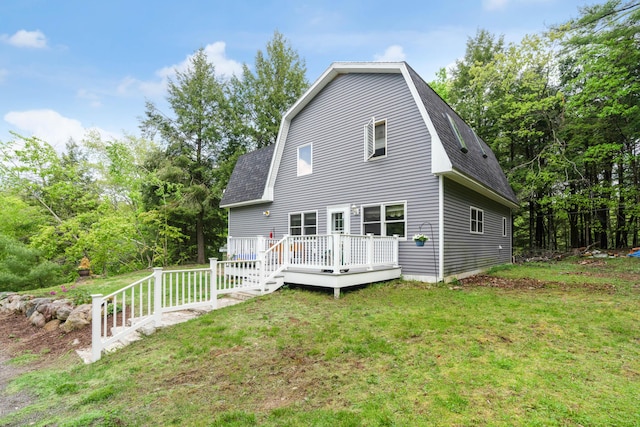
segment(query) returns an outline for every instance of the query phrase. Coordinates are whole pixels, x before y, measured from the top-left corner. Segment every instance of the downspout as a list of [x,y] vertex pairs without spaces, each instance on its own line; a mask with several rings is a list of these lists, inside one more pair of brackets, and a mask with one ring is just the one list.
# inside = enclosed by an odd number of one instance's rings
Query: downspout
[[439,243],[438,248],[438,256],[439,260],[438,265],[438,270],[436,279],[436,283],[444,280],[444,175],[439,175],[439,191],[438,212],[439,220],[438,222],[439,226],[438,233],[439,231],[438,240]]

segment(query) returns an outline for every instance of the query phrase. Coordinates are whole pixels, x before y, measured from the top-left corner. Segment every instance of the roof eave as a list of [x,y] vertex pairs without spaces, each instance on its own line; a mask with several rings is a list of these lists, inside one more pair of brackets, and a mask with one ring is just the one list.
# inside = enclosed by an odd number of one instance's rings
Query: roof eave
[[456,170],[454,169],[446,172],[437,173],[437,175],[441,175],[446,177],[491,199],[511,209],[519,209],[519,204],[479,183],[479,182]]
[[219,205],[220,208],[233,208],[247,206],[260,204],[273,202],[273,199],[266,198],[262,197],[264,198],[244,201]]

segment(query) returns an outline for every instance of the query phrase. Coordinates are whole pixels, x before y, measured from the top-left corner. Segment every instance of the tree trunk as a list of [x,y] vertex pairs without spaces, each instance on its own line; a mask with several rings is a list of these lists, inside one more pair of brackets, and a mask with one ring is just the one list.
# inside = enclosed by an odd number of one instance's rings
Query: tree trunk
[[201,209],[196,218],[196,232],[197,254],[197,264],[205,264],[206,253],[205,252],[204,224],[204,211],[205,210]]

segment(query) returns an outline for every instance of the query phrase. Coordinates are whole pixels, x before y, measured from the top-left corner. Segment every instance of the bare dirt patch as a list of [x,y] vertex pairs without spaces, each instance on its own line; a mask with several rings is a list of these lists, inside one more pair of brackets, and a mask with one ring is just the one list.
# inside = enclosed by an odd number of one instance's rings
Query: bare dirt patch
[[[6,415],[31,403],[32,397],[26,392],[15,393],[9,395],[5,393],[6,388],[10,381],[22,373],[37,369],[42,369],[52,365],[61,357],[75,351],[74,349],[88,347],[91,343],[91,329],[90,325],[76,331],[65,333],[59,328],[53,331],[33,326],[23,314],[0,314],[0,416]],[[31,353],[34,357],[32,362],[20,364],[10,363],[10,359]]]
[[[511,279],[487,276],[488,275],[479,275],[467,278],[460,281],[464,287],[487,287],[511,290],[528,290],[551,289],[569,290],[576,289],[580,289],[611,293],[616,293],[616,286],[609,284],[592,284],[588,283],[570,284],[559,282],[553,282],[527,278]],[[589,275],[587,272],[583,275]]]

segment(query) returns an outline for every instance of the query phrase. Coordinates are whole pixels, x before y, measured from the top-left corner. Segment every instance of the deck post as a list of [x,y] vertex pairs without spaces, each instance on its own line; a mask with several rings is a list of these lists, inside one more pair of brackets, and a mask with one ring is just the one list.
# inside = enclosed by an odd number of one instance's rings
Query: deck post
[[371,271],[373,270],[374,256],[374,238],[372,233],[368,233],[367,236],[368,237],[367,242],[367,263],[368,265],[367,270]]
[[260,251],[264,251],[267,249],[266,246],[266,240],[264,236],[260,235],[257,236],[256,249],[256,254],[260,252]]
[[289,267],[290,261],[290,252],[289,235],[284,233],[283,238],[282,263],[285,268]]
[[340,288],[334,288],[334,299],[339,299],[340,297]]
[[209,258],[210,264],[210,285],[209,296],[213,310],[218,308],[217,273],[217,264],[218,260],[215,258]]
[[258,235],[256,245],[256,258],[258,274],[258,279],[259,281],[261,294],[265,294],[266,290],[265,288],[266,284],[264,281],[265,273],[265,259],[266,245],[267,245],[265,237],[261,235]]
[[333,266],[333,274],[339,274],[340,272],[341,257],[342,257],[341,239],[342,235],[336,234],[332,234],[331,236],[333,243],[333,258],[332,262]]
[[103,294],[91,294],[92,302],[92,334],[91,357],[91,361],[95,362],[101,358],[102,348],[102,339],[101,335],[102,317],[101,318],[103,299],[102,301]]
[[228,235],[230,236],[227,236],[227,245],[226,260],[232,259],[231,258],[233,254],[233,253],[231,245],[232,245],[232,236]]
[[260,290],[263,295],[266,293],[265,268],[265,249],[259,249],[257,255],[257,260],[258,274],[258,278],[260,286]]
[[399,235],[395,234],[393,236],[394,239],[393,252],[392,256],[393,262],[394,267],[399,267]]
[[153,267],[154,283],[154,310],[153,315],[156,328],[160,326],[162,315],[162,281],[163,271],[162,267]]

